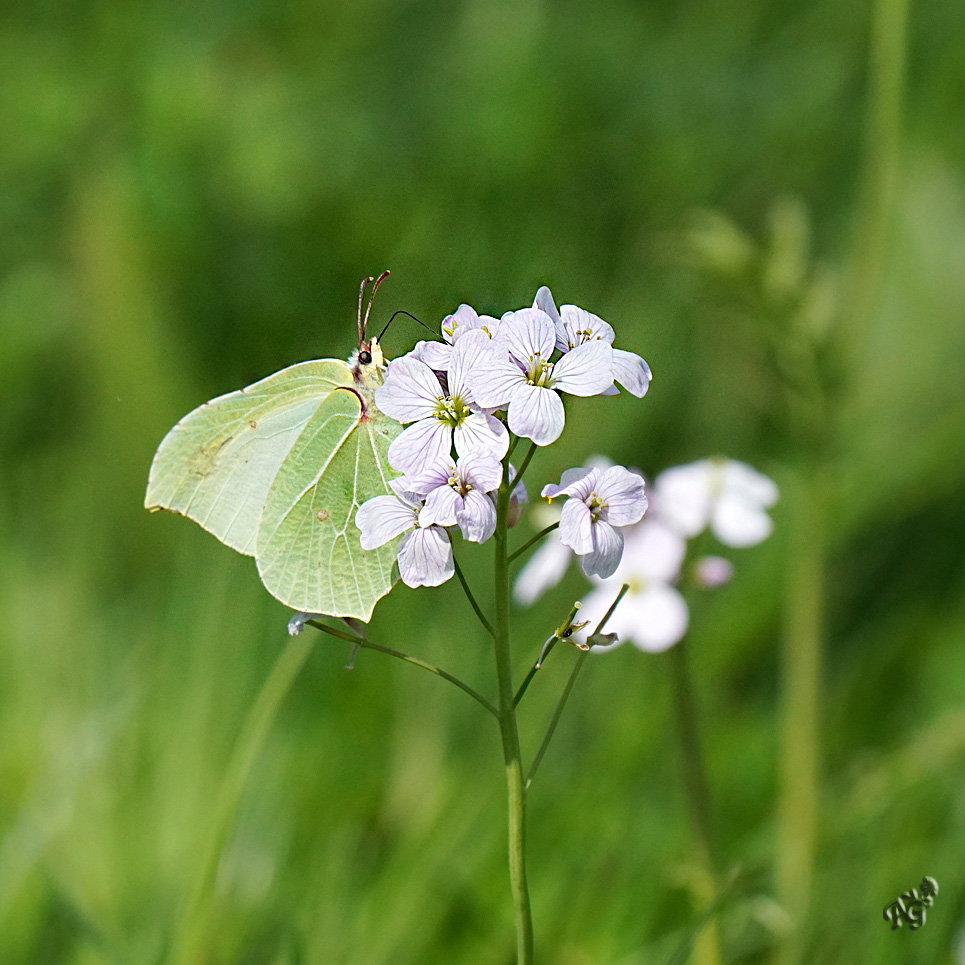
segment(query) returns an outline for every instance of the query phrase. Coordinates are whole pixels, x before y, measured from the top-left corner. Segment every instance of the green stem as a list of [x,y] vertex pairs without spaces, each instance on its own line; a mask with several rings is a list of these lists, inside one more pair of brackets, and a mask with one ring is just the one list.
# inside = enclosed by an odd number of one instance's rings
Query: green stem
[[491,624],[485,616],[472,593],[462,570],[454,554],[453,561],[456,576],[461,584],[467,598],[478,619],[486,630],[491,636],[495,637],[495,631]]
[[312,649],[311,640],[301,636],[293,636],[279,655],[270,673],[244,721],[214,803],[213,816],[202,850],[197,876],[174,938],[170,961],[179,965],[190,965],[207,960],[204,936],[219,861],[227,834],[236,816],[242,794],[255,760],[263,746],[281,705]]
[[494,716],[499,717],[496,707],[470,686],[452,674],[432,664],[389,647],[384,646],[334,627],[312,620],[307,620],[307,624],[340,639],[350,642],[359,648],[372,650],[392,656],[410,664],[421,668],[452,683],[469,695]]
[[537,542],[560,526],[558,521],[547,526],[526,542],[519,548],[509,555],[507,562],[511,563]]
[[[518,706],[520,701],[527,690],[533,678],[542,665],[542,661],[538,661],[533,664],[517,691],[514,698],[514,706]],[[542,660],[545,661],[554,648],[559,639],[555,634],[547,642],[544,646],[541,651]]]
[[504,462],[503,481],[497,494],[497,525],[495,535],[495,602],[496,610],[495,659],[499,693],[498,716],[507,781],[510,879],[516,923],[518,965],[532,965],[534,958],[534,938],[525,862],[525,794],[513,689],[509,612],[510,604],[507,547],[508,513],[511,488],[508,483],[509,468],[508,456]]
[[630,587],[625,583],[616,598],[602,618],[596,629],[589,639],[590,646],[580,654],[572,670],[566,685],[560,697],[538,751],[530,767],[525,784],[526,790],[530,787],[540,764],[547,750],[563,712],[564,708],[590,650],[593,645],[593,638],[600,634],[606,623]]
[[[537,671],[541,668],[559,640],[564,638],[567,631],[571,629],[581,606],[580,602],[576,602],[565,620],[545,643],[524,680],[517,691],[514,698],[514,706],[517,706],[528,688]],[[575,629],[579,629],[586,624],[581,624]]]
[[510,433],[511,438],[511,442],[508,449],[506,456],[504,457],[507,461],[511,459],[514,452],[519,442],[520,437]]
[[[698,714],[692,678],[689,666],[687,641],[685,637],[671,649],[670,657],[676,719],[688,806],[697,844],[701,876],[695,883],[694,893],[701,910],[714,906],[718,896],[718,881],[717,858],[714,840],[709,784],[700,740]],[[694,960],[697,965],[719,965],[721,958],[719,931],[714,921],[709,921],[707,929],[702,929],[696,939]]]
[[[532,443],[519,469],[508,486],[508,492],[511,494],[522,478],[538,448],[536,443]],[[508,455],[505,463],[508,467]]]
[[575,684],[589,651],[584,651],[579,654],[549,723],[546,733],[528,772],[525,785],[527,789],[531,786],[532,782],[551,741],[563,712],[564,707]]

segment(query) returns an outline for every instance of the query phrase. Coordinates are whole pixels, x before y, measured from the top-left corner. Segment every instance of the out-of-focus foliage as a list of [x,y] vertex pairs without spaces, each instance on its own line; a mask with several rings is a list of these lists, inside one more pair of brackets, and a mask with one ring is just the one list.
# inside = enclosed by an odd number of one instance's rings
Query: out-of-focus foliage
[[[158,963],[194,879],[214,796],[239,727],[284,641],[285,610],[264,593],[252,566],[185,521],[142,511],[147,465],[166,428],[199,402],[304,358],[347,355],[354,343],[354,299],[360,277],[390,268],[375,314],[406,308],[434,326],[462,300],[491,313],[529,304],[539,284],[602,315],[655,372],[648,398],[573,400],[563,445],[533,461],[530,491],[597,451],[648,471],[718,452],[752,463],[782,481],[808,461],[808,437],[789,424],[788,394],[818,378],[826,408],[808,414],[832,469],[823,708],[822,817],[816,894],[807,928],[810,962],[950,963],[965,920],[965,417],[960,365],[965,355],[965,5],[948,0],[912,7],[895,214],[872,312],[852,317],[854,245],[863,191],[870,9],[864,4],[691,0],[678,4],[505,2],[146,4],[109,0],[84,6],[14,3],[0,17],[0,960],[4,963]],[[213,963],[508,963],[512,946],[498,740],[470,700],[427,675],[367,652],[345,673],[346,648],[321,637],[255,767],[221,863],[201,959]],[[691,848],[671,723],[667,661],[625,648],[591,661],[530,795],[531,886],[541,960],[567,965],[661,963],[671,956],[693,917],[688,891]],[[721,922],[729,961],[763,962],[785,923],[772,898],[779,703],[777,666],[788,541],[779,504],[775,538],[737,556],[734,582],[695,610],[691,638],[723,856],[746,873]],[[371,637],[441,663],[487,689],[492,655],[455,585],[437,591],[398,589],[377,608]],[[521,669],[585,587],[576,574],[517,622]],[[890,933],[880,909],[927,873],[942,887],[922,931]],[[523,719],[530,755],[574,655],[558,652],[534,684]],[[399,318],[384,340],[390,356],[408,349],[419,333]],[[465,549],[466,568],[484,600],[488,555]]]

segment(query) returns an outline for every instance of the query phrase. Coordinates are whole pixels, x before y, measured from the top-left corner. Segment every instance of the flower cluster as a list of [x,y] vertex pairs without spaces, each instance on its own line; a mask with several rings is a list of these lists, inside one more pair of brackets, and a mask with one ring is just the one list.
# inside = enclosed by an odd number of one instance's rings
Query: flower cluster
[[[774,525],[766,511],[778,500],[778,490],[774,482],[744,463],[728,460],[704,460],[664,470],[654,481],[649,509],[645,519],[626,531],[624,552],[618,566],[608,574],[596,571],[596,586],[584,600],[580,616],[594,627],[625,583],[630,588],[606,625],[622,641],[628,639],[642,650],[653,652],[666,650],[684,636],[690,619],[687,605],[677,586],[683,572],[688,541],[708,529],[725,547],[749,547],[766,539]],[[529,604],[562,578],[575,547],[564,535],[563,514],[559,515],[560,541],[547,540],[518,576],[513,592],[518,602]],[[728,582],[734,572],[731,562],[714,554],[696,559],[690,573],[696,585],[709,590]],[[594,653],[612,649],[614,645],[594,647]],[[545,487],[543,496],[554,496],[553,487]],[[584,572],[594,576],[594,571],[583,565]]]
[[[374,393],[378,409],[406,426],[389,447],[388,462],[402,476],[391,483],[392,494],[371,498],[358,509],[356,520],[364,549],[376,548],[405,533],[398,554],[401,579],[409,586],[438,585],[454,575],[450,532],[457,526],[466,540],[484,543],[496,527],[496,493],[503,481],[503,465],[513,435],[545,447],[560,437],[566,420],[561,392],[576,396],[617,395],[616,383],[638,398],[646,394],[652,374],[639,355],[613,348],[614,329],[597,316],[570,304],[558,309],[549,288],[538,290],[533,306],[509,312],[498,318],[479,314],[465,303],[441,323],[442,341],[420,341],[412,352],[389,363],[384,383]],[[587,573],[607,577],[617,568],[624,548],[620,528],[639,521],[647,507],[642,477],[614,466],[601,475],[596,469],[573,469],[565,473],[559,486],[546,488],[543,494],[568,497],[560,536],[579,557]],[[521,484],[512,493],[514,510],[527,498]]]

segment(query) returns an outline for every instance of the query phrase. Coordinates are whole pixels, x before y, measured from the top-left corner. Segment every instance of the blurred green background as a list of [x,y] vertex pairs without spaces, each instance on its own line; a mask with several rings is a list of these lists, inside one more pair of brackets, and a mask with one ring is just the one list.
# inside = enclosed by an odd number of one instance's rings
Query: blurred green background
[[[195,880],[219,785],[243,720],[285,642],[287,611],[261,588],[254,566],[184,519],[142,510],[148,464],[165,431],[194,405],[304,358],[348,355],[360,277],[392,269],[374,308],[377,326],[402,307],[434,325],[463,301],[492,314],[529,304],[538,285],[602,315],[655,372],[648,397],[569,401],[566,434],[529,469],[530,492],[598,451],[648,472],[718,452],[756,465],[783,485],[775,535],[759,548],[734,553],[734,583],[694,606],[690,641],[722,860],[745,871],[720,920],[725,961],[771,962],[784,944],[792,909],[781,908],[779,823],[787,653],[809,614],[821,637],[819,832],[801,947],[805,962],[949,963],[965,961],[965,435],[965,5],[955,1],[858,3],[561,1],[96,3],[11,3],[0,16],[0,963],[161,963]],[[514,947],[505,860],[504,786],[496,729],[464,695],[416,669],[366,651],[346,673],[347,646],[315,633],[313,649],[252,767],[194,952],[198,962],[220,963],[510,963]],[[540,961],[565,965],[664,965],[696,920],[690,890],[693,849],[675,740],[667,659],[625,647],[589,662],[530,796],[530,875]],[[439,662],[492,694],[492,654],[456,585],[397,591],[377,607],[371,638]],[[516,622],[520,669],[586,585],[574,574]],[[531,754],[576,654],[558,652],[535,683],[522,714],[524,753]],[[923,930],[890,932],[880,909],[928,873],[942,888]],[[421,332],[401,318],[385,337],[388,355],[404,353]],[[484,601],[489,549],[462,555]]]

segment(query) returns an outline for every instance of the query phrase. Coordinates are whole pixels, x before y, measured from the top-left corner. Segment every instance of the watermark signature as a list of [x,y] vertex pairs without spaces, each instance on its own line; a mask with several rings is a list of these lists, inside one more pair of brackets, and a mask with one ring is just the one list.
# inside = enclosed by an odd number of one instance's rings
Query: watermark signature
[[938,891],[938,884],[935,879],[927,876],[922,879],[919,890],[912,888],[884,907],[883,916],[885,921],[890,922],[893,931],[907,922],[911,931],[915,930],[924,925],[926,918],[926,908],[931,906]]

